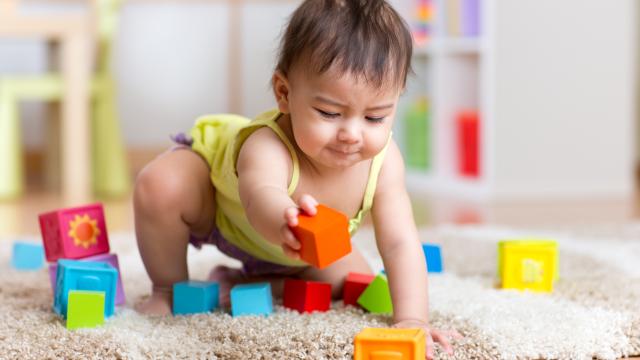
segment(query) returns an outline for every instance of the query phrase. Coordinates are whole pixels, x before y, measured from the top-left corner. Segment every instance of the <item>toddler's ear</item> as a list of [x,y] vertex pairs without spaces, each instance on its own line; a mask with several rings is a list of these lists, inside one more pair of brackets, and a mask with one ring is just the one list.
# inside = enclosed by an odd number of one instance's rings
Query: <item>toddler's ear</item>
[[285,114],[289,114],[289,104],[288,99],[290,86],[288,80],[284,74],[279,71],[275,71],[272,80],[272,84],[274,93],[278,106],[279,111]]

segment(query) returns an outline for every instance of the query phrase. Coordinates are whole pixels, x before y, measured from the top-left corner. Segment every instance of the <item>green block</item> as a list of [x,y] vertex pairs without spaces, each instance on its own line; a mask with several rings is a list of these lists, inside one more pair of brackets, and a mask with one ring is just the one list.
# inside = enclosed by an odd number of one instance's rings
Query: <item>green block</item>
[[384,274],[378,274],[375,278],[359,297],[357,301],[362,307],[372,313],[385,314],[389,314],[393,312],[393,308],[387,278]]
[[68,296],[67,329],[88,328],[94,327],[104,324],[105,292],[99,291],[70,290]]

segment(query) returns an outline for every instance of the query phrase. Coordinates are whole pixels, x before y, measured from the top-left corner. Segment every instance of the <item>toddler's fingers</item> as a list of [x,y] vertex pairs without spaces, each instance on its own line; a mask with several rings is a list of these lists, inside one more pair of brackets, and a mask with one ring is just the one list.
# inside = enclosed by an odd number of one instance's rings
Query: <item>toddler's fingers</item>
[[284,244],[285,244],[294,250],[299,250],[301,246],[300,242],[297,239],[289,228],[285,226],[281,230],[282,239],[284,240]]
[[428,334],[426,338],[426,359],[431,360],[433,359],[433,355],[434,343],[432,338],[433,337]]
[[298,208],[294,207],[290,207],[285,210],[285,214],[284,216],[288,226],[293,227],[297,226],[298,224],[298,218],[299,212]]
[[440,343],[440,344],[449,355],[453,355],[453,349],[447,337],[444,333],[437,331],[432,331],[431,334],[432,339],[433,337],[433,341]]
[[312,196],[308,194],[303,194],[300,198],[298,202],[299,206],[305,213],[313,216],[317,213],[316,206],[317,208],[318,202]]

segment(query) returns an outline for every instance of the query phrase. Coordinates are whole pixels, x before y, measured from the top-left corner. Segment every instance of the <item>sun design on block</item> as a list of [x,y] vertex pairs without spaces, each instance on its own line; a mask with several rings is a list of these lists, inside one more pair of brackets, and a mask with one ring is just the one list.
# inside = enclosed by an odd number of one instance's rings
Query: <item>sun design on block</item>
[[91,218],[86,214],[82,216],[75,215],[75,219],[70,222],[70,229],[68,234],[74,241],[74,245],[83,247],[87,249],[92,245],[97,244],[97,238],[100,234],[100,230],[97,226],[97,220]]

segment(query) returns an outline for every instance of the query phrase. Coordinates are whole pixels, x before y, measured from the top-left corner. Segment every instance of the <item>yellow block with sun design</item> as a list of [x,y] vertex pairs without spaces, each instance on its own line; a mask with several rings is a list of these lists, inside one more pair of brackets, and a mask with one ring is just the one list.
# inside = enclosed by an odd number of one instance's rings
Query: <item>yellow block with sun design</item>
[[557,242],[550,240],[522,239],[524,240],[507,240],[499,242],[498,247],[498,272],[502,288],[508,289],[529,290],[539,292],[551,292],[553,289],[553,283],[558,277],[558,257]]

